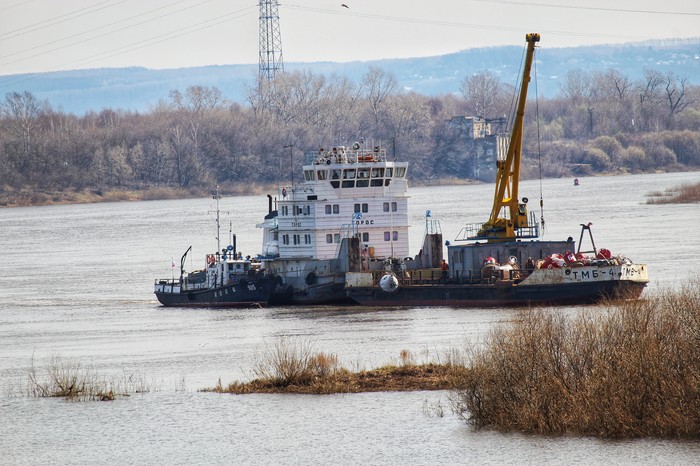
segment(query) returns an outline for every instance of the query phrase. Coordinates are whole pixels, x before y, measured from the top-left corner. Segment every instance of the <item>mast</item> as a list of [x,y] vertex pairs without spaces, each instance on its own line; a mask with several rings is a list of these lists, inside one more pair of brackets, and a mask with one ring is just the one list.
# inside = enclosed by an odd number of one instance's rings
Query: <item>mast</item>
[[527,94],[536,43],[540,41],[540,35],[536,33],[526,34],[527,50],[523,71],[522,79],[516,114],[514,121],[506,158],[497,162],[496,186],[492,211],[487,222],[482,225],[475,237],[469,239],[485,239],[491,242],[514,240],[517,238],[538,237],[538,228],[536,222],[528,223],[527,198],[523,198],[522,203],[518,199],[518,192],[522,146],[523,124]]
[[212,198],[216,200],[216,221],[217,231],[216,235],[217,245],[216,254],[219,254],[221,252],[220,241],[220,216],[219,201],[221,198],[218,187],[217,185],[215,194]]

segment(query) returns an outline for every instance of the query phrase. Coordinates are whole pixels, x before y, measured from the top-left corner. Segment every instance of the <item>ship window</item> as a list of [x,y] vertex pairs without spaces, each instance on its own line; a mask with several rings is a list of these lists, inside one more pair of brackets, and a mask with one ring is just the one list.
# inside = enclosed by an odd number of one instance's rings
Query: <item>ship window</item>
[[396,176],[397,178],[401,178],[405,177],[406,169],[405,167],[396,167]]
[[312,170],[305,170],[304,172],[306,181],[314,181],[314,171]]
[[333,214],[339,214],[339,206],[338,204],[334,204],[333,207]]
[[388,202],[384,202],[383,205],[383,210],[384,212],[388,212],[390,211],[389,204]]
[[355,181],[353,180],[343,180],[342,184],[342,188],[353,188],[355,184]]
[[305,205],[304,208],[304,215],[310,215],[310,205]]
[[330,183],[333,188],[339,188],[340,184],[340,182],[338,181],[331,181]]
[[370,182],[370,186],[375,187],[384,185],[383,184],[383,179],[371,179]]
[[362,211],[363,213],[367,213],[368,211],[368,205],[367,203],[363,203],[362,206]]
[[392,212],[396,212],[397,210],[397,202],[391,202],[391,208]]
[[334,179],[338,179],[340,178],[341,170],[337,169],[333,169],[332,172],[331,178]]
[[356,177],[356,169],[345,169],[343,173],[343,179],[355,179]]
[[390,241],[390,234],[392,234],[388,231],[385,231],[384,234],[384,241]]
[[331,234],[326,234],[326,243],[330,243],[329,244],[333,242],[333,235]]
[[325,205],[325,213],[327,214],[331,214],[331,207],[332,209],[331,205]]
[[288,214],[288,206],[282,206],[282,214],[283,216],[287,216]]
[[305,244],[311,244],[311,235],[309,234],[305,234]]
[[384,176],[384,168],[372,168],[371,173],[372,178],[383,178]]
[[357,204],[354,204],[354,212],[357,213],[361,211],[361,205],[359,203],[355,203]]
[[389,178],[393,176],[393,168],[389,167],[387,168],[386,169],[386,177],[390,177]]
[[360,188],[369,186],[370,180],[368,179],[358,179],[356,182],[356,187]]
[[357,177],[361,179],[365,178],[369,178],[369,169],[367,168],[363,168],[365,169],[358,169],[357,172]]
[[336,243],[340,243],[340,234],[334,234],[334,242]]
[[369,233],[367,232],[363,232],[362,235],[362,241],[364,242],[368,242],[369,240]]
[[300,235],[296,234],[294,235],[293,236],[293,241],[295,245],[300,244]]
[[385,180],[385,186],[389,186],[391,181],[391,180],[392,179],[388,178],[386,179]]
[[317,173],[317,179],[320,180],[326,180],[328,176],[328,171],[326,170],[318,170]]
[[288,245],[289,243],[289,236],[288,234],[284,234],[282,237],[283,243],[284,245]]
[[397,231],[393,231],[392,237],[393,235],[393,241],[398,241],[398,233]]

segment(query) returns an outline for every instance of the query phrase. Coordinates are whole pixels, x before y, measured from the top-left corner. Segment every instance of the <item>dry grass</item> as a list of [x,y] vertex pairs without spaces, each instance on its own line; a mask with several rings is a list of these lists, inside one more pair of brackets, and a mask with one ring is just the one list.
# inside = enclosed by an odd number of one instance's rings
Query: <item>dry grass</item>
[[550,310],[525,310],[513,325],[493,331],[485,348],[477,352],[453,400],[457,412],[476,426],[488,426],[505,431],[558,434],[566,432],[615,438],[648,436],[671,437],[700,437],[700,282],[685,285],[679,292],[664,292],[650,299],[607,304],[607,309],[594,309],[575,318],[567,318]]
[[133,374],[124,374],[121,378],[109,380],[99,375],[93,367],[84,367],[80,363],[63,360],[60,356],[52,356],[41,374],[36,370],[33,358],[28,377],[27,394],[31,397],[56,397],[65,398],[72,401],[111,401],[120,396],[128,396],[134,393],[145,393],[152,390],[141,376]]
[[253,369],[254,379],[249,382],[234,382],[225,387],[219,382],[216,387],[204,391],[240,394],[265,393],[325,394],[388,391],[442,390],[455,388],[454,381],[464,377],[465,367],[448,363],[430,363],[416,364],[410,352],[405,349],[400,353],[400,365],[390,365],[370,370],[351,371],[339,365],[337,356],[319,352],[314,352],[312,344],[307,341],[281,339],[272,345],[265,348],[259,355]]
[[654,192],[648,194],[647,204],[655,204],[700,203],[700,183],[690,185],[683,185],[668,189],[662,192],[658,191]]

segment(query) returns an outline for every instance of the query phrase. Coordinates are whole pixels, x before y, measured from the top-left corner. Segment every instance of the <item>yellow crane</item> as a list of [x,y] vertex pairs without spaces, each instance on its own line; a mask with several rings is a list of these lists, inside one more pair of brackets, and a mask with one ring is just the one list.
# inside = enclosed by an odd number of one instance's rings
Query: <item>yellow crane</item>
[[518,193],[522,147],[523,123],[527,94],[536,43],[540,41],[540,35],[536,33],[526,34],[527,48],[516,114],[513,124],[510,142],[505,160],[497,160],[496,185],[493,206],[489,219],[479,229],[477,235],[468,239],[484,239],[490,242],[507,241],[523,238],[532,238],[538,236],[538,226],[533,216],[529,220],[527,206],[527,197],[519,202]]

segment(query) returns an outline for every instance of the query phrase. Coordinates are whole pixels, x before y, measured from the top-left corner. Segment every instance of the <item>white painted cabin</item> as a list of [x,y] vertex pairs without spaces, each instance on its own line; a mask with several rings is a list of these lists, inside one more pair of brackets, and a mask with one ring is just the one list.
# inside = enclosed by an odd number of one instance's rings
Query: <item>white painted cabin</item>
[[263,244],[263,255],[268,257],[275,256],[280,259],[311,259],[324,260],[337,258],[342,238],[355,236],[359,238],[363,256],[372,258],[405,257],[409,256],[407,162],[388,161],[385,149],[361,149],[357,143],[351,148],[340,147],[307,153],[303,171],[304,178],[301,183],[279,189],[277,203],[277,216],[268,215],[265,222],[257,226],[265,229]]

